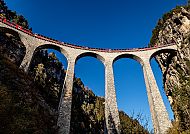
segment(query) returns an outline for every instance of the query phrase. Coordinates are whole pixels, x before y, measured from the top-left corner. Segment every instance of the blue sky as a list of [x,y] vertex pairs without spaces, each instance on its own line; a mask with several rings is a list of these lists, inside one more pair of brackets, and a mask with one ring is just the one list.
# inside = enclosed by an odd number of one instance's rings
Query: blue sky
[[[46,0],[5,0],[9,8],[26,17],[30,25],[33,29],[33,32],[42,34],[58,40],[75,44],[92,47],[103,48],[127,48],[146,47],[150,40],[152,31],[156,24],[159,18],[161,18],[163,14],[169,11],[177,5],[185,5],[188,0],[112,0],[52,0],[54,1]],[[115,82],[117,95],[118,107],[130,115],[133,111],[137,114],[139,112],[143,113],[150,119],[150,115],[142,69],[139,63],[130,59],[119,59],[114,65]],[[81,59],[77,62],[75,70],[76,76],[81,78],[85,85],[92,89],[98,95],[104,96],[104,68],[100,61],[90,57],[86,57]],[[162,75],[157,63],[153,60],[151,64],[159,87],[171,119],[172,117],[172,113],[165,95],[164,92],[162,82]],[[63,56],[59,55],[65,65],[66,62]]]

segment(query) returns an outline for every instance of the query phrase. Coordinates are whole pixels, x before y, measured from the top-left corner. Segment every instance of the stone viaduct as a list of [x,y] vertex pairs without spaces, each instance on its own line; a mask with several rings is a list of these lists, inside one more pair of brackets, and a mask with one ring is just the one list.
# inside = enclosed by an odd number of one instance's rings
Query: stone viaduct
[[114,80],[113,68],[112,66],[115,61],[121,58],[131,58],[137,61],[142,65],[146,87],[150,110],[154,129],[155,134],[164,134],[171,125],[166,108],[164,104],[157,85],[153,72],[151,68],[150,63],[151,58],[158,54],[168,52],[166,53],[176,52],[177,48],[176,44],[166,44],[162,46],[156,47],[147,48],[127,49],[101,49],[85,47],[73,45],[57,41],[41,35],[32,33],[27,30],[23,28],[10,22],[2,19],[0,22],[0,28],[1,32],[6,32],[17,35],[25,46],[26,48],[26,53],[22,62],[20,66],[22,68],[27,72],[31,61],[36,49],[43,48],[51,48],[55,49],[59,51],[67,58],[68,64],[67,71],[63,87],[58,110],[59,112],[57,124],[59,127],[59,134],[69,134],[70,132],[71,107],[72,103],[72,97],[73,81],[75,65],[78,59],[87,56],[91,56],[96,58],[100,60],[104,64],[105,70],[105,116],[107,132],[109,134],[115,133],[119,134],[120,132],[119,128],[120,122],[116,99],[116,95],[115,91]]

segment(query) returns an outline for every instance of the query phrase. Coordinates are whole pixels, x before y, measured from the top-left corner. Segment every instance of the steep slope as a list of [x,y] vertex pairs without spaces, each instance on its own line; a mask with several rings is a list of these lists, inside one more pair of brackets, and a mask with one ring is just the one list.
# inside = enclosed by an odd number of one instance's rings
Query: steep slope
[[49,134],[56,133],[56,117],[50,110],[44,102],[44,101],[31,77],[30,77],[20,70],[18,68],[15,64],[12,64],[9,60],[5,58],[0,56],[0,111],[0,121],[1,119],[0,128],[0,134],[17,133],[15,134],[22,133],[34,133]]
[[163,75],[163,82],[166,94],[170,102],[175,117],[174,128],[170,133],[178,133],[185,132],[190,133],[190,7],[186,6],[187,7],[177,7],[164,15],[162,19],[159,20],[157,25],[153,32],[152,38],[150,42],[151,47],[156,44],[159,45],[165,44],[174,43],[178,46],[178,50],[176,54],[171,54],[167,53],[158,55],[156,59],[162,71]]

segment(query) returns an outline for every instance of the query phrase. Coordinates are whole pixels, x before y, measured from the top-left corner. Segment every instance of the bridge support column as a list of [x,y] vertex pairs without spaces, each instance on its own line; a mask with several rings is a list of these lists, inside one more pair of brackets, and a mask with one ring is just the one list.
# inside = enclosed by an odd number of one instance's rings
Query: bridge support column
[[153,72],[151,68],[149,60],[145,60],[143,64],[143,69],[145,81],[147,92],[150,109],[151,114],[153,123],[154,129],[155,134],[165,134],[168,128],[172,126],[165,106],[158,88]]
[[120,132],[119,128],[120,124],[119,114],[117,106],[116,97],[114,81],[113,69],[112,65],[113,61],[106,61],[105,64],[105,116],[107,132],[109,134],[119,134]]
[[71,114],[72,98],[73,81],[74,75],[75,59],[69,59],[68,61],[68,65],[66,74],[64,83],[60,100],[59,105],[59,113],[58,118],[57,125],[59,128],[59,132],[57,133],[62,134],[69,134],[70,132],[70,126]]
[[20,68],[23,68],[25,72],[28,72],[29,66],[31,62],[34,52],[36,48],[36,46],[31,44],[34,42],[28,40],[26,37],[20,36],[22,37],[20,37],[23,44],[25,45],[26,49],[26,53],[22,62],[20,66]]

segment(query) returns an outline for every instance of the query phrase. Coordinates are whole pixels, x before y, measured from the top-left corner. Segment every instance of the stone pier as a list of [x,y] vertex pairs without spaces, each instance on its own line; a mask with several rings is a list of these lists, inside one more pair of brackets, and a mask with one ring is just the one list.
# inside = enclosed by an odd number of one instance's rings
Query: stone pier
[[70,132],[70,125],[71,115],[72,99],[72,95],[73,83],[74,75],[75,59],[72,58],[68,60],[68,65],[65,79],[63,87],[61,96],[59,106],[59,110],[58,108],[59,113],[58,118],[57,125],[59,128],[59,134],[69,134]]
[[119,112],[118,111],[116,97],[114,81],[113,66],[112,68],[113,61],[111,60],[107,61],[105,61],[105,114],[106,126],[108,134],[120,134],[119,126],[120,126]]
[[148,60],[144,60],[143,66],[143,70],[144,76],[147,92],[148,99],[150,108],[151,115],[152,117],[154,130],[155,134],[162,134],[166,133],[167,129],[171,127],[171,120],[170,122],[169,117],[165,106],[161,95],[158,88],[156,81],[148,59]]
[[28,37],[22,36],[20,38],[23,44],[25,45],[26,49],[26,53],[22,62],[20,66],[20,68],[24,69],[25,72],[28,72],[29,67],[33,56],[36,48],[36,46],[31,43],[34,43],[34,41],[33,41],[29,38],[30,39],[26,38]]

